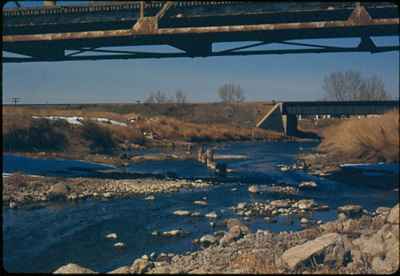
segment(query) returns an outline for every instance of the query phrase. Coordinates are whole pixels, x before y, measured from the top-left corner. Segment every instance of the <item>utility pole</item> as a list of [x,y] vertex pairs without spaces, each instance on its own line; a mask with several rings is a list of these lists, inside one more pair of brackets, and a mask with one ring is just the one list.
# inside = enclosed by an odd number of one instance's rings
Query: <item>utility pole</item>
[[12,97],[11,99],[14,104],[15,107],[19,101],[20,103],[21,98],[19,97]]

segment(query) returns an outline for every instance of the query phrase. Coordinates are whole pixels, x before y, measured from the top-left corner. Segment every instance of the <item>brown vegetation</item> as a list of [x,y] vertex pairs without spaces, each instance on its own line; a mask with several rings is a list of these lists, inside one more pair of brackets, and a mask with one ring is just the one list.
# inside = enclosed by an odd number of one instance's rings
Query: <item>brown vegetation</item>
[[14,113],[42,116],[49,116],[53,115],[64,116],[97,117],[103,117],[119,121],[122,121],[138,115],[145,118],[161,116],[165,116],[177,119],[184,122],[212,124],[216,123],[235,126],[246,127],[254,127],[259,120],[275,105],[269,102],[244,102],[242,103],[234,103],[230,104],[224,103],[167,103],[160,104],[156,103],[132,104],[70,104],[48,105],[7,106],[3,106],[3,113],[9,116]]
[[[67,106],[61,107],[38,108],[34,106],[27,106],[13,107],[9,106],[3,107],[3,145],[6,151],[35,152],[64,152],[97,153],[110,154],[115,153],[131,144],[142,145],[160,144],[178,141],[194,142],[227,141],[260,139],[274,140],[283,138],[281,134],[267,131],[253,127],[243,127],[233,121],[229,123],[213,122],[215,114],[209,110],[215,109],[214,104],[204,105],[204,109],[210,111],[207,115],[204,111],[196,111],[194,106],[184,106],[180,109],[171,105],[173,116],[150,116],[145,112],[146,116],[132,112],[121,114],[105,111],[93,110],[90,106],[86,109],[82,108],[71,109]],[[32,119],[32,116],[74,116],[83,117],[83,125],[72,125],[63,120]],[[128,126],[122,126],[92,121],[89,118],[106,118],[125,123]],[[184,119],[178,119],[178,110],[185,113],[187,117],[191,113],[197,113],[198,122],[192,122]],[[223,113],[226,107],[241,109],[237,106],[224,105],[220,107]],[[153,110],[162,109],[166,106],[153,104]],[[245,106],[244,110],[248,110],[249,106]],[[241,119],[248,120],[248,116]]]
[[323,132],[324,139],[320,146],[320,150],[328,155],[331,160],[350,162],[399,162],[399,111],[395,110],[385,114],[381,117],[365,118],[360,119],[354,118],[345,121],[339,124],[326,128]]

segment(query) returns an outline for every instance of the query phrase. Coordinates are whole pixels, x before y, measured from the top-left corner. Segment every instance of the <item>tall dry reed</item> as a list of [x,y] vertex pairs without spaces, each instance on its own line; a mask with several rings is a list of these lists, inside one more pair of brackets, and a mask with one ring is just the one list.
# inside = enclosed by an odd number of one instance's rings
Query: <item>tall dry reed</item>
[[348,162],[352,161],[367,162],[399,162],[399,110],[397,109],[386,113],[380,117],[364,118],[360,119],[356,118],[352,118],[333,126],[326,128],[323,132],[323,141],[319,147],[321,151],[325,153],[334,160]]

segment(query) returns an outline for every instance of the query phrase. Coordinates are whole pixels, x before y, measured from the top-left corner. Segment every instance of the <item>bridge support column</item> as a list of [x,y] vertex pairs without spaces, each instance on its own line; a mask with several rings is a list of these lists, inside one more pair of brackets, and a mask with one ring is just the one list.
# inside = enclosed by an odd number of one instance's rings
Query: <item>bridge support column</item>
[[292,136],[296,136],[297,132],[298,134],[297,127],[297,116],[294,114],[286,114],[288,115],[283,115],[284,131],[285,135]]

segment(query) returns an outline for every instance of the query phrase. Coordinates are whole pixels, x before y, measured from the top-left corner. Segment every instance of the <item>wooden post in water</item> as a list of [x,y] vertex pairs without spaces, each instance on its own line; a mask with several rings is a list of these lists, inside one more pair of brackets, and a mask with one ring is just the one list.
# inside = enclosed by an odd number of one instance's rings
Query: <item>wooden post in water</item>
[[198,161],[202,163],[206,163],[207,161],[207,157],[205,153],[205,149],[204,145],[201,145],[198,151],[198,155],[197,157]]
[[215,162],[214,161],[214,150],[212,149],[207,149],[206,154],[206,164],[209,169],[211,169],[215,170],[216,166]]

